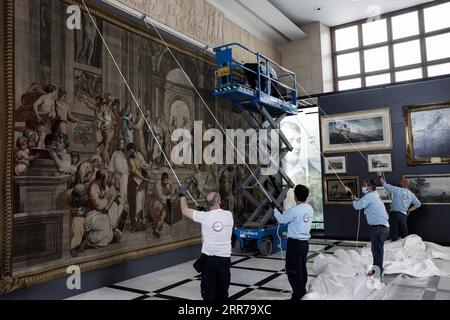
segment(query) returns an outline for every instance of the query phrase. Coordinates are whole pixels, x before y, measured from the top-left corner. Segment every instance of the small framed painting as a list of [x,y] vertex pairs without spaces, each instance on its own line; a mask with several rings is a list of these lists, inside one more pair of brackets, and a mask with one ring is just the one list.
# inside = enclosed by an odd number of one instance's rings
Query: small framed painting
[[381,153],[367,154],[368,168],[368,172],[370,173],[383,172],[392,172],[393,170],[392,159],[392,153],[390,152],[384,152],[386,153]]
[[352,177],[340,177],[340,179],[333,177],[326,177],[324,181],[324,185],[325,195],[324,200],[325,204],[352,204],[352,199],[347,194],[344,187],[349,187],[354,195],[358,197],[359,195],[359,177],[354,176]]
[[344,154],[343,156],[325,157],[324,166],[324,173],[327,174],[340,174],[345,173],[347,172],[346,165],[346,157]]

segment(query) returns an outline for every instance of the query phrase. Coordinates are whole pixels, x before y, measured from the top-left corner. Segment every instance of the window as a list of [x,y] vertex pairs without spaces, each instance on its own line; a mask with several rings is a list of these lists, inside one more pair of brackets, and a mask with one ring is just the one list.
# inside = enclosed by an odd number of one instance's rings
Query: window
[[450,58],[450,33],[434,36],[426,38],[427,58],[429,61],[446,58]]
[[382,15],[378,20],[371,22],[363,20],[332,28],[334,82],[336,90],[344,90],[392,83],[450,74],[450,1],[437,3],[431,2],[410,8]]
[[337,62],[338,72],[339,76],[344,76],[361,73],[360,72],[360,67],[359,63],[355,63],[355,61],[359,61],[359,53],[352,53],[348,54],[340,55],[337,58]]
[[387,41],[388,38],[387,27],[386,19],[370,22],[363,24],[362,31],[363,29],[363,44],[365,45],[369,45]]
[[414,11],[412,12],[392,17],[392,31],[394,40],[411,36],[418,35],[419,33],[419,24],[418,11]]
[[389,57],[388,46],[374,49],[365,50],[364,53],[365,71],[368,72],[380,70],[389,69]]
[[428,68],[428,74],[430,77],[443,75],[448,74],[450,74],[450,63],[445,63],[447,64],[441,64],[430,66]]
[[361,79],[359,78],[355,79],[353,79],[347,80],[339,81],[339,89],[340,91],[345,90],[353,89],[362,87],[361,86]]
[[414,41],[404,42],[394,45],[394,55],[395,67],[399,67],[409,65],[416,64],[421,62],[421,56],[420,41],[415,39]]
[[335,34],[336,38],[336,42],[337,44],[336,49],[340,51],[340,50],[344,50],[357,47],[359,42],[358,39],[358,28],[359,27],[355,26],[353,27],[337,30]]
[[450,27],[450,18],[449,20],[450,13],[450,2],[448,2],[443,4],[424,9],[425,31],[430,32]]
[[378,85],[387,84],[391,82],[391,77],[390,73],[387,73],[383,74],[372,76],[366,78],[366,85],[369,86],[373,86]]
[[422,78],[422,69],[420,68],[415,68],[417,69],[413,69],[404,71],[396,72],[395,78],[396,76],[396,81],[399,82],[417,79]]

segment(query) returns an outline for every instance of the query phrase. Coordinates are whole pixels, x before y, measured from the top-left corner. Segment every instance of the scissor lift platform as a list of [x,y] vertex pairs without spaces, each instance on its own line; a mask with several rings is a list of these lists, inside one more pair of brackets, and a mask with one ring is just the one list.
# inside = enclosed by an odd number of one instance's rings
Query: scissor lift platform
[[[279,154],[279,162],[289,152],[293,149],[289,141],[280,130],[280,123],[286,116],[298,114],[296,82],[296,75],[263,55],[254,52],[237,43],[232,43],[215,48],[217,66],[216,73],[217,85],[213,91],[213,95],[227,99],[253,129],[277,130],[281,144],[277,141],[273,144],[269,143],[270,147],[276,144]],[[236,242],[238,250],[257,249],[264,255],[269,255],[273,252],[285,247],[287,227],[274,224],[272,203],[281,208],[289,190],[295,185],[277,163],[278,172],[273,176],[262,175],[262,169],[268,165],[256,165],[252,172],[244,180],[240,186],[239,190],[255,208],[243,226],[235,229]],[[242,63],[233,59],[233,50],[237,47],[246,51],[255,57],[255,63]],[[272,66],[282,71],[279,77]],[[272,153],[268,145],[267,155]],[[263,197],[258,197],[257,193],[263,193]],[[272,136],[268,134],[268,139],[270,143]],[[281,235],[277,233],[278,227],[281,231]],[[286,83],[292,83],[290,88]],[[268,71],[272,67],[272,73]],[[249,154],[245,154],[246,160]],[[282,240],[280,244],[279,235]]]

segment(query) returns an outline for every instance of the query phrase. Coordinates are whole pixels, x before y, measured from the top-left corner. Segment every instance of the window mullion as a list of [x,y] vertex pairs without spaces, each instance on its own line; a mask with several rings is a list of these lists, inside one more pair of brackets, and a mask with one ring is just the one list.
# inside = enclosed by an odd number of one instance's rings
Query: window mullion
[[428,77],[427,58],[426,46],[425,33],[425,26],[424,11],[422,8],[418,10],[419,18],[419,26],[420,42],[421,54],[422,66],[423,78],[427,78]]
[[363,34],[362,25],[360,22],[358,25],[358,34],[359,46],[360,66],[361,82],[361,86],[362,88],[366,87],[365,70],[364,58],[363,45]]
[[389,63],[391,83],[395,83],[395,74],[394,69],[395,65],[394,58],[393,39],[392,20],[392,18],[388,16],[387,21],[388,43],[389,61]]

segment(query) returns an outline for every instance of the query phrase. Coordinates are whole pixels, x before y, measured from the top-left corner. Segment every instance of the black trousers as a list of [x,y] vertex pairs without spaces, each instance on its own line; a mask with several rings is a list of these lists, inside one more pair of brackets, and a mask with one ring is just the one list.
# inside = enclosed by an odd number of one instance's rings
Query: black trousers
[[205,256],[205,259],[201,276],[201,293],[203,300],[208,301],[223,301],[228,300],[228,290],[229,288],[231,275],[230,274],[230,266],[231,262],[230,258],[221,257],[213,256]]
[[391,211],[390,214],[390,222],[389,220],[390,228],[390,238],[392,241],[396,241],[400,238],[405,238],[408,236],[407,215],[401,212],[395,211]]
[[371,247],[373,258],[373,265],[378,267],[380,270],[380,278],[383,273],[384,246],[385,241],[389,238],[389,228],[385,226],[379,225],[375,226],[370,226],[371,242]]
[[308,241],[296,240],[297,239],[288,238],[286,256],[286,269],[288,280],[292,288],[293,293],[292,296],[292,300],[298,300],[302,298],[306,293],[306,286],[308,277],[306,264],[309,247]]

